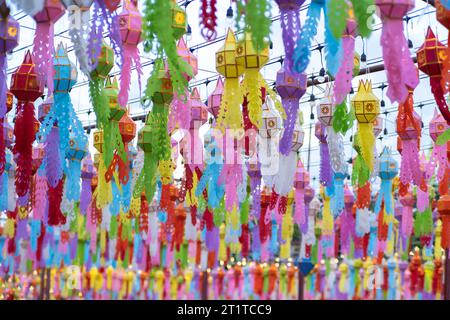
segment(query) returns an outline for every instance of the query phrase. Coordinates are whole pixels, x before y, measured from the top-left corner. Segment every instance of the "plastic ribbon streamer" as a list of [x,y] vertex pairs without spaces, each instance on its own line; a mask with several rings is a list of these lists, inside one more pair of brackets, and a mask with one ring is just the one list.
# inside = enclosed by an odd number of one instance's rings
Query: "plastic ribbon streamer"
[[54,48],[54,24],[64,15],[65,11],[63,5],[58,1],[45,0],[45,5],[43,9],[35,15],[33,17],[36,22],[36,28],[33,48],[33,57],[36,67],[36,69],[42,81],[47,87],[48,91],[47,95],[51,95],[54,86],[53,79],[53,64],[54,60],[52,56]]
[[415,185],[423,187],[422,183],[424,175],[420,167],[419,152],[419,147],[421,132],[421,121],[419,116],[413,111],[413,94],[410,90],[407,100],[399,105],[399,110],[397,118],[397,131],[399,136],[402,140],[402,156],[400,172],[400,179],[403,185],[407,185],[409,182],[413,181]]
[[326,128],[321,122],[317,122],[316,125],[315,135],[318,137],[320,144],[320,181],[324,186],[328,186],[328,185],[332,180],[332,171],[331,167],[329,149],[326,138]]
[[124,0],[123,10],[116,18],[120,27],[120,33],[122,44],[122,70],[120,80],[120,89],[118,99],[120,106],[125,107],[127,106],[129,89],[131,81],[131,66],[134,62],[138,76],[139,90],[141,83],[142,69],[139,52],[138,45],[142,40],[141,36],[142,30],[142,17],[135,2],[131,0]]
[[117,16],[116,8],[119,4],[120,0],[115,1],[116,5],[110,8],[112,1],[102,0],[94,0],[92,23],[89,34],[88,49],[88,53],[90,70],[97,68],[98,58],[100,55],[103,40],[103,36],[105,25],[109,31],[111,44],[117,59],[117,63],[120,68],[122,61],[121,45],[122,45]]
[[331,211],[333,214],[334,218],[336,218],[340,216],[344,210],[345,206],[344,197],[344,179],[346,178],[347,174],[347,170],[345,167],[345,171],[339,172],[335,172],[333,178],[333,193],[331,196]]
[[343,138],[342,134],[336,133],[332,127],[328,126],[326,131],[327,135],[326,136],[331,166],[334,172],[347,172],[347,165],[345,157],[345,152]]
[[80,198],[81,161],[87,153],[88,143],[87,137],[83,134],[79,135],[76,135],[73,133],[69,142],[70,147],[66,155],[68,160],[68,165],[66,169],[66,195],[68,200],[73,202],[77,202]]
[[[19,197],[25,196],[30,188],[32,171],[32,145],[35,139],[36,129],[35,125],[36,121],[33,102],[42,95],[42,86],[35,71],[33,59],[31,53],[27,52],[22,64],[12,76],[11,85],[11,91],[18,99],[15,125],[14,128],[14,134],[16,138],[15,144],[13,150],[17,167],[15,178],[16,192]],[[22,87],[26,81],[28,81],[27,87]]]
[[64,155],[60,153],[59,145],[60,145],[59,129],[54,125],[46,139],[44,146],[44,158],[41,165],[43,169],[45,167],[45,172],[48,184],[53,188],[56,187],[63,176],[63,169],[62,165],[63,163]]
[[400,202],[401,202],[403,206],[402,210],[401,231],[402,236],[407,237],[408,237],[412,234],[413,228],[413,214],[414,198],[409,190],[408,192],[405,196],[401,197],[400,198]]
[[[179,96],[183,96],[188,86],[188,80],[183,74],[193,75],[189,64],[177,54],[176,41],[181,38],[186,31],[187,24],[186,19],[186,14],[177,4],[174,0],[169,1],[165,0],[145,0],[143,32],[144,42],[144,52],[150,52],[154,48],[158,59],[162,59],[166,55],[170,76],[174,90]],[[152,96],[155,89],[153,82],[149,81],[148,92],[148,96]],[[157,70],[152,73],[151,78],[156,78],[158,73]]]
[[200,10],[200,17],[202,29],[201,28],[201,33],[205,40],[210,41],[215,40],[217,33],[215,29],[217,25],[217,18],[216,14],[217,8],[216,9],[217,1],[215,0],[202,0]]
[[[68,58],[66,50],[60,42],[54,59],[55,77],[55,90],[53,98],[53,105],[41,125],[37,134],[37,140],[40,142],[47,138],[54,123],[58,123],[59,133],[59,146],[61,159],[65,158],[70,148],[70,134],[81,139],[84,135],[84,129],[82,124],[76,114],[72,104],[69,92],[76,82],[77,74],[75,67],[71,63]],[[88,143],[86,137],[83,147]],[[65,170],[65,160],[63,163]]]
[[432,92],[439,109],[444,118],[450,126],[450,112],[444,94],[443,86],[441,85],[443,65],[446,47],[437,39],[430,26],[427,31],[425,42],[419,49],[417,52],[417,58],[419,70],[430,76],[430,83]]
[[415,65],[411,58],[407,42],[404,34],[403,17],[415,6],[414,1],[409,0],[399,3],[391,2],[387,3],[381,0],[375,0],[380,11],[383,24],[381,39],[381,43],[383,50],[383,60],[385,61],[387,78],[389,83],[387,95],[392,102],[402,103],[408,98],[408,88],[415,89],[419,83],[419,80]]
[[86,214],[88,207],[92,200],[92,189],[91,182],[92,184],[92,179],[95,175],[93,163],[89,154],[82,160],[82,167],[81,177],[82,181],[81,186],[80,202],[79,205],[80,211],[83,215],[87,215]]

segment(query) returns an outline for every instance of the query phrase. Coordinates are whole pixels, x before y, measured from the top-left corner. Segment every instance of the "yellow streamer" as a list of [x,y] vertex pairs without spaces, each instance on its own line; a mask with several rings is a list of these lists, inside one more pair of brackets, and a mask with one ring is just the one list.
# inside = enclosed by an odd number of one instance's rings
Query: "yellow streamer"
[[373,171],[374,153],[375,137],[373,131],[373,123],[359,123],[358,131],[360,146],[363,158],[371,173]]

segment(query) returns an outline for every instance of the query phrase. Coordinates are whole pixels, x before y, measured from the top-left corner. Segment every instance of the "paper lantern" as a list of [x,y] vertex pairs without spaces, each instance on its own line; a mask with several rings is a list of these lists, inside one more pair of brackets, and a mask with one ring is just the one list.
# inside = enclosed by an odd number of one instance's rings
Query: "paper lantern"
[[398,166],[397,162],[392,155],[390,151],[391,150],[386,147],[385,147],[379,159],[379,175],[381,179],[392,179],[396,177],[398,173]]
[[361,81],[358,90],[357,94],[353,97],[352,102],[356,117],[358,121],[358,131],[361,153],[364,160],[370,171],[373,171],[374,153],[373,153],[375,142],[375,138],[373,130],[373,122],[380,113],[380,103],[377,97],[372,93],[372,85],[370,81]]
[[122,107],[126,107],[128,100],[128,94],[131,81],[131,66],[133,61],[135,64],[139,79],[142,73],[138,45],[142,40],[142,17],[134,2],[130,0],[124,0],[123,11],[115,18],[119,26],[119,30],[122,43],[122,69],[120,81],[121,82],[119,94],[119,103]]
[[284,130],[280,142],[280,152],[285,155],[290,152],[289,143],[292,139],[294,129],[297,118],[299,106],[299,101],[306,91],[307,80],[305,74],[301,74],[291,73],[283,69],[281,69],[277,74],[276,87],[277,91],[281,98],[286,115],[286,119],[284,122]]
[[33,102],[43,94],[43,87],[35,70],[33,59],[29,51],[25,55],[23,62],[12,75],[10,90],[18,100],[16,118],[14,129],[14,134],[16,138],[16,142],[13,151],[16,158],[17,167],[16,178],[16,191],[19,196],[24,196],[30,188],[32,169],[31,165],[32,159],[32,144],[35,139],[36,129],[35,125],[36,121],[34,113],[34,107]]
[[188,74],[184,74],[185,78],[189,81],[198,74],[198,60],[196,56],[188,49],[185,41],[182,37],[178,42],[177,47],[177,51],[179,56],[184,60],[191,66],[193,73],[193,77],[189,76]]
[[96,66],[91,72],[91,77],[95,79],[99,78],[100,79],[105,79],[108,75],[112,69],[114,65],[114,51],[106,42],[102,40],[101,49],[98,58]]
[[118,100],[118,91],[119,91],[117,79],[114,77],[111,81],[111,77],[108,76],[106,79],[105,86],[103,90],[104,94],[107,99],[110,112],[110,121],[118,121],[122,118],[126,111],[126,108],[119,105]]
[[61,0],[69,13],[68,19],[73,24],[68,30],[81,71],[86,75],[90,75],[90,64],[88,52],[88,44],[86,40],[89,34],[89,28],[83,26],[89,23],[90,13],[90,8],[94,0]]
[[383,130],[383,118],[380,116],[378,116],[373,122],[374,137],[378,137]]
[[103,153],[104,138],[103,131],[101,130],[96,130],[93,135],[93,144],[95,148],[99,153]]
[[436,142],[437,138],[449,128],[449,126],[441,114],[434,110],[434,114],[432,120],[430,121],[429,128],[429,132],[431,137],[434,142]]
[[136,125],[133,120],[129,117],[128,112],[125,112],[119,122],[119,130],[123,141],[125,145],[129,143],[135,138],[136,134]]
[[317,106],[317,115],[318,119],[325,127],[330,126],[332,125],[335,106],[333,104],[333,90],[331,86],[327,84],[325,91],[324,96],[320,102]]
[[187,27],[186,13],[178,4],[176,0],[171,0],[170,6],[171,4],[172,20],[172,26],[174,37],[174,38],[178,40],[179,39],[186,33]]
[[46,85],[48,89],[48,94],[53,93],[53,58],[52,58],[54,47],[54,24],[65,14],[65,9],[59,0],[45,0],[44,8],[33,17],[36,22],[36,27],[33,50],[33,55],[37,70],[39,75]]
[[53,105],[53,95],[52,95],[48,97],[47,98],[38,108],[38,118],[39,122],[43,123],[44,120],[47,115],[50,111]]
[[240,109],[240,105],[242,102],[242,91],[239,84],[239,78],[244,72],[244,65],[237,61],[237,45],[235,36],[231,29],[228,30],[224,45],[216,52],[216,70],[225,77],[225,81],[220,108],[219,114],[217,118],[217,124],[223,131],[225,128],[234,129],[238,129],[242,128],[242,114]]
[[42,144],[38,144],[34,149],[33,147],[32,155],[32,159],[31,163],[33,175],[37,171],[39,167],[40,167],[45,155],[44,145]]
[[223,78],[219,76],[216,86],[214,90],[208,98],[208,111],[213,115],[215,119],[217,119],[219,115],[221,103],[223,95],[224,89],[224,84],[222,79]]
[[282,128],[281,118],[275,111],[272,105],[271,100],[267,100],[262,107],[262,123],[261,127],[259,131],[261,137],[268,139],[274,138],[278,135]]
[[195,128],[197,129],[207,122],[208,118],[208,112],[206,106],[201,100],[199,92],[197,88],[194,88],[192,92],[190,97],[191,117],[191,128]]
[[304,138],[305,134],[302,128],[299,118],[297,118],[293,132],[292,139],[292,143],[291,152],[298,152],[303,145]]
[[442,222],[442,236],[441,241],[442,247],[446,249],[450,248],[450,235],[449,237],[450,231],[450,195],[446,194],[447,195],[441,195],[438,201],[437,208],[438,211]]
[[383,26],[381,38],[381,44],[383,48],[383,59],[386,63],[386,71],[389,84],[387,94],[391,101],[401,103],[405,101],[408,95],[408,89],[415,89],[419,82],[418,74],[410,55],[408,44],[404,35],[403,21],[405,15],[415,7],[415,0],[402,0],[398,1],[390,0],[376,0],[376,4],[380,11],[381,18],[383,22]]
[[[400,179],[403,185],[407,185],[409,182],[413,181],[415,185],[421,185],[423,181],[423,173],[420,168],[419,151],[419,144],[418,140],[421,134],[421,120],[418,114],[413,110],[413,93],[411,90],[408,97],[405,102],[400,104],[396,123],[397,127],[397,132],[402,142],[402,158],[400,174]],[[426,186],[422,184],[422,188],[426,188]]]
[[163,105],[169,105],[173,98],[173,90],[172,83],[168,74],[166,70],[160,69],[158,72],[156,90],[151,98],[153,103]]
[[54,75],[54,88],[55,92],[69,92],[77,80],[78,73],[76,68],[71,62],[68,57],[67,52],[62,43],[60,43],[55,54],[54,61],[53,63],[55,72]]
[[430,77],[430,83],[435,100],[445,120],[450,124],[450,114],[441,84],[443,64],[447,57],[446,47],[441,43],[440,43],[430,27],[429,26],[426,37],[425,42],[417,52],[417,60],[419,69]]
[[80,181],[82,172],[81,167],[81,162],[82,160],[88,152],[88,143],[87,139],[83,136],[78,136],[73,133],[70,136],[69,145],[69,149],[67,153],[69,164],[66,174],[66,188],[67,192],[66,196],[69,201],[78,201],[80,198]]

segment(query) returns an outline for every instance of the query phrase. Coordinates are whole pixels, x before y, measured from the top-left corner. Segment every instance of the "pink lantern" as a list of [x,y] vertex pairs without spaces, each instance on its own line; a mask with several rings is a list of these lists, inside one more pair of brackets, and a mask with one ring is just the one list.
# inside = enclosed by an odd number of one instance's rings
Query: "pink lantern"
[[136,0],[124,0],[123,10],[116,18],[118,21],[120,35],[122,43],[122,69],[120,81],[120,88],[118,100],[120,105],[123,107],[127,107],[129,89],[131,81],[131,71],[132,61],[135,64],[138,75],[138,81],[140,86],[142,71],[140,60],[138,45],[142,40],[142,17],[138,9],[137,10]]
[[[178,42],[177,47],[177,51],[179,56],[184,60],[192,67],[193,74],[194,78],[198,73],[198,60],[196,56],[188,49],[185,41],[182,37]],[[184,74],[184,77],[189,81],[193,78],[186,74]]]
[[300,227],[305,224],[307,215],[305,205],[305,189],[309,184],[309,173],[305,169],[301,160],[299,158],[295,175],[294,185],[295,189],[295,203],[294,222]]
[[443,116],[438,112],[437,112],[435,108],[434,113],[434,115],[429,125],[429,130],[431,138],[436,142],[437,138],[449,128],[449,126]]
[[387,94],[391,101],[401,103],[405,101],[408,95],[408,88],[415,89],[419,82],[417,70],[411,58],[407,42],[404,35],[403,22],[403,18],[408,12],[414,8],[415,0],[376,0],[376,5],[378,6],[383,24],[381,40],[381,44],[383,48],[383,59],[385,62],[387,77],[389,85]]
[[201,100],[199,92],[197,88],[194,88],[192,93],[190,97],[191,117],[191,123],[190,128],[193,129],[197,129],[207,122],[208,118],[208,113],[206,105]]
[[216,120],[218,117],[224,89],[224,84],[222,79],[219,75],[219,77],[217,81],[216,87],[209,97],[208,98],[208,111],[213,115]]
[[320,102],[317,107],[317,111],[318,119],[323,125],[327,127],[332,125],[333,116],[335,107],[333,104],[333,91],[331,86],[327,84],[325,91],[323,99]]
[[54,70],[53,66],[54,36],[54,24],[64,15],[65,9],[59,0],[46,0],[45,3],[44,8],[33,17],[37,24],[35,33],[33,53],[33,58],[36,65],[37,72],[47,87],[48,91],[48,95],[52,94],[54,85],[53,82]]
[[373,122],[374,137],[378,137],[383,130],[383,118],[380,116],[378,116]]

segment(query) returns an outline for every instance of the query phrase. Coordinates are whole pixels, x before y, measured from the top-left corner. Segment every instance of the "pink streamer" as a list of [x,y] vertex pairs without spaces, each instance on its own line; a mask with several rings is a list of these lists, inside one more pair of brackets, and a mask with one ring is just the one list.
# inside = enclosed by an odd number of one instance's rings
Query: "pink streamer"
[[427,191],[423,192],[421,188],[417,188],[417,208],[418,212],[423,212],[428,208],[430,203],[429,198],[428,188],[427,187]]
[[412,234],[413,226],[413,208],[410,206],[404,205],[402,209],[401,233],[401,234],[406,237]]
[[304,200],[305,196],[304,197],[305,190],[302,188],[296,188],[295,193],[295,206],[294,221],[299,227],[303,225],[306,221],[305,198]]
[[334,88],[334,102],[336,105],[341,104],[344,100],[347,94],[351,91],[353,74],[354,62],[353,58],[355,46],[355,38],[351,36],[347,36],[342,38],[343,52],[343,56],[346,57],[343,61],[343,63],[336,74]]
[[403,24],[403,20],[397,20],[385,19],[381,39],[381,44],[383,48],[383,61],[384,59],[387,77],[389,84],[387,94],[391,101],[401,103],[405,101],[408,96],[408,88],[415,89],[419,83],[418,72],[410,56],[408,45],[404,35]]
[[45,176],[41,176],[38,172],[35,177],[36,181],[35,192],[35,200],[33,204],[33,219],[37,220],[41,220],[43,219],[47,201],[47,181]]
[[448,160],[447,153],[447,144],[441,145],[439,145],[435,144],[433,150],[432,156],[432,160],[437,162],[436,163],[438,164],[438,168],[437,175],[439,181],[441,181],[444,177],[446,170],[450,170],[450,164]]
[[138,47],[124,44],[122,50],[123,48],[123,62],[121,75],[120,82],[120,88],[119,92],[118,99],[120,106],[125,107],[127,106],[128,100],[129,91],[131,80],[131,70],[132,62],[134,62],[136,66],[136,69],[138,73],[139,83],[139,89],[140,87],[140,78],[142,74],[142,68],[140,62],[139,56],[139,52]]
[[54,39],[54,27],[53,23],[37,23],[36,28],[34,42],[33,57],[37,71],[41,79],[41,83],[46,83],[48,95],[52,94],[54,89],[53,76],[54,72],[53,63]]
[[403,144],[402,158],[401,163],[400,174],[400,178],[401,182],[405,185],[412,181],[416,186],[420,186],[424,176],[424,173],[422,172],[420,167],[419,152],[416,139],[412,139],[408,140],[402,140]]

